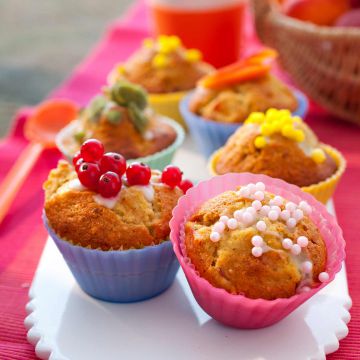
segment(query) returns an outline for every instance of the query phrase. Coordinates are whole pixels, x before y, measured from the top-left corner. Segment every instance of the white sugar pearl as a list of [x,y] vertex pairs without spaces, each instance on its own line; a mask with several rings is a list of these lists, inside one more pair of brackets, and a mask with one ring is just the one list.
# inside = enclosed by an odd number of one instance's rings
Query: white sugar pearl
[[284,238],[286,239],[283,239],[282,244],[283,248],[288,250],[292,248],[293,244],[292,240],[288,238]]
[[253,223],[254,221],[254,215],[249,212],[245,211],[242,217],[243,222],[248,225]]
[[212,232],[210,235],[210,240],[214,242],[218,242],[220,239],[220,234],[217,232]]
[[307,286],[304,286],[297,291],[301,293],[306,292],[308,292],[312,289],[311,288]]
[[229,219],[229,217],[224,215],[225,216],[221,216],[219,220],[219,221],[225,223],[223,224],[227,224],[227,222]]
[[256,246],[252,248],[252,255],[255,257],[260,257],[262,255],[263,251],[261,247],[258,247]]
[[241,221],[242,221],[242,216],[244,212],[243,210],[236,210],[233,215],[236,220]]
[[319,275],[318,280],[319,278],[319,281],[323,283],[323,282],[327,282],[329,279],[329,274],[326,272],[321,272]]
[[300,209],[296,209],[293,216],[294,216],[294,218],[298,221],[299,221],[303,218],[304,214],[302,210]]
[[257,182],[255,185],[257,190],[262,191],[266,190],[264,189],[266,188],[264,183],[262,182]]
[[286,221],[290,218],[290,214],[289,210],[283,210],[280,215],[280,218],[285,221]]
[[299,204],[299,208],[306,214],[311,214],[312,210],[311,206],[305,201],[301,201]]
[[279,213],[275,210],[270,210],[268,214],[268,218],[273,221],[276,221],[278,219],[279,215]]
[[313,265],[310,261],[306,261],[302,263],[301,266],[302,271],[307,274],[311,273],[313,266]]
[[257,222],[256,226],[257,230],[262,231],[260,232],[264,232],[265,231],[267,227],[265,222],[261,220]]
[[256,191],[254,195],[254,198],[257,200],[261,201],[263,200],[265,196],[263,191]]
[[287,226],[290,228],[294,228],[296,225],[297,224],[296,219],[293,218],[289,218],[286,222]]
[[299,236],[297,239],[297,244],[301,247],[307,247],[308,243],[309,242],[307,237],[305,236]]
[[262,204],[260,200],[259,202],[258,198],[256,201],[255,199],[252,203],[252,207],[256,210],[260,210],[262,208]]
[[238,227],[238,223],[236,219],[232,218],[228,220],[227,225],[229,229],[233,230],[237,228]]
[[264,216],[267,216],[269,211],[270,211],[270,206],[266,205],[263,205],[260,211],[260,214]]
[[254,237],[253,235],[251,242],[253,246],[257,247],[261,247],[263,244],[263,238],[261,236],[257,235],[255,235]]
[[251,213],[249,214],[255,215],[256,213],[256,212],[255,208],[251,207],[248,207],[246,210],[246,212]]
[[240,188],[239,193],[241,196],[246,198],[249,197],[250,193],[249,189],[248,188],[244,186],[245,187],[241,187],[241,190]]
[[283,203],[283,198],[280,196],[276,196],[272,199],[274,204],[274,205],[281,206]]
[[301,248],[298,244],[294,244],[291,249],[291,253],[294,255],[299,255],[301,252]]
[[213,229],[216,232],[221,233],[223,232],[225,228],[225,224],[222,222],[218,222],[214,224]]
[[285,206],[286,210],[290,211],[290,212],[295,210],[296,208],[296,204],[292,202],[287,202]]
[[255,184],[251,183],[247,185],[247,186],[249,190],[251,196],[252,195],[257,191],[256,186]]
[[273,205],[272,207],[271,205],[271,210],[277,211],[280,215],[281,212],[281,208],[279,206],[275,205]]

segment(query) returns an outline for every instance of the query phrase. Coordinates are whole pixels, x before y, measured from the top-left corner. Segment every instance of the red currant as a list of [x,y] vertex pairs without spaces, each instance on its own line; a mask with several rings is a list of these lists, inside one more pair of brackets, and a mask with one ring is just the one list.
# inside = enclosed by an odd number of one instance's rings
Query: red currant
[[100,169],[102,173],[104,173],[108,171],[111,171],[117,174],[121,177],[124,174],[126,170],[126,162],[125,158],[121,155],[117,153],[113,152],[109,152],[105,154],[104,154],[100,161]]
[[79,151],[77,152],[76,152],[72,160],[72,162],[74,166],[75,167],[76,167],[77,161],[82,158],[81,155],[80,151]]
[[161,177],[161,181],[169,186],[173,188],[174,187],[180,184],[182,179],[182,174],[181,170],[177,167],[172,165],[168,165],[163,171]]
[[126,173],[127,180],[129,185],[148,185],[151,177],[151,171],[150,167],[145,164],[135,162],[128,166]]
[[83,162],[80,166],[78,170],[78,177],[81,184],[90,189],[96,191],[97,189],[98,182],[101,174],[99,166],[96,164],[87,162]]
[[95,139],[91,139],[87,140],[82,144],[80,152],[81,152],[81,155],[85,162],[96,162],[100,160],[104,153],[104,148],[103,144],[99,141]]
[[119,176],[119,175],[114,172],[110,171],[107,171],[100,177],[98,185],[98,191],[100,195],[106,198],[110,198],[116,196],[119,192],[121,190],[122,184],[121,180]]
[[185,195],[187,191],[192,187],[193,187],[193,183],[189,180],[182,180],[180,184],[178,186],[184,193]]
[[81,164],[85,161],[84,160],[83,158],[79,158],[76,163],[75,166],[75,171],[78,172]]

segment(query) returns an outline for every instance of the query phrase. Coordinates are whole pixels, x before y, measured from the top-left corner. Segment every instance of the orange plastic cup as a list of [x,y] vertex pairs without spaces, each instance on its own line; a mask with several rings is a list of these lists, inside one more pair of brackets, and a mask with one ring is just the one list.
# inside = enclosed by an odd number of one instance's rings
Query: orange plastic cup
[[216,67],[221,67],[234,62],[239,59],[243,45],[244,21],[244,16],[247,0],[241,0],[223,1],[224,5],[219,5],[222,1],[209,1],[207,6],[196,6],[202,1],[192,0],[193,5],[186,4],[187,1],[148,0],[155,35],[165,34],[166,35],[178,35],[187,48],[198,48],[203,54],[204,60],[212,64]]

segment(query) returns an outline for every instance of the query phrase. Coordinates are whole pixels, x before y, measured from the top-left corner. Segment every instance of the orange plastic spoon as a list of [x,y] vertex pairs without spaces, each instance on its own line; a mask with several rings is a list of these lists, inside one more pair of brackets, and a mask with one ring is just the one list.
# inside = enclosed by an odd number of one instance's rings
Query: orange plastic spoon
[[72,102],[68,100],[49,100],[39,105],[29,119],[25,122],[24,132],[25,136],[30,142],[26,147],[8,173],[0,186],[0,223],[1,223],[23,183],[36,162],[43,149],[55,147],[55,136],[60,130],[72,120],[76,118],[78,110],[77,106]]

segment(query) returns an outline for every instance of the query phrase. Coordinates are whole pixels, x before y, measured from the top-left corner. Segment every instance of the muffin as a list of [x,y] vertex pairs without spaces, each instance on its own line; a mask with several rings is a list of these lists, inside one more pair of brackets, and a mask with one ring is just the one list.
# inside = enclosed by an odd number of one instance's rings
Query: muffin
[[304,116],[307,110],[307,101],[305,96],[299,92],[291,89],[280,80],[270,73],[270,67],[268,63],[276,56],[276,52],[269,50],[264,50],[237,63],[221,69],[216,72],[205,77],[199,81],[195,91],[188,95],[181,103],[181,111],[186,121],[191,133],[204,155],[208,156],[214,151],[223,145],[226,141],[247,118],[253,112],[263,112],[271,108],[287,109],[294,114]]
[[45,195],[44,214],[45,224],[81,287],[92,296],[106,300],[124,302],[145,299],[163,291],[172,283],[178,267],[169,240],[169,221],[172,215],[172,210],[181,196],[192,184],[186,180],[182,181],[182,173],[177,167],[169,166],[163,172],[152,170],[145,164],[134,163],[127,166],[124,157],[115,153],[103,153],[103,145],[94,139],[84,143],[80,153],[83,157],[74,159],[75,166],[61,159],[56,169],[51,171],[47,180],[44,184]]
[[259,328],[271,325],[279,321],[289,314],[334,279],[335,274],[340,270],[345,254],[345,241],[334,217],[329,214],[323,205],[297,187],[281,180],[262,175],[246,173],[230,173],[201,182],[180,199],[173,211],[173,217],[170,223],[171,231],[170,236],[176,255],[185,274],[195,298],[204,311],[217,320],[227,325],[242,328]]
[[155,39],[145,39],[142,47],[129,58],[125,63],[117,65],[110,73],[108,79],[109,83],[112,84],[119,80],[127,80],[142,86],[150,93],[149,99],[151,106],[159,112],[176,120],[182,120],[178,111],[178,103],[187,91],[195,88],[197,81],[205,75],[214,70],[212,66],[202,61],[202,55],[200,51],[195,49],[185,49],[178,37],[162,35]]
[[285,84],[281,80],[270,74],[267,74],[261,77],[227,87],[218,89],[212,89],[199,85],[194,92],[191,98],[189,105],[190,111],[206,119],[218,122],[227,123],[243,123],[252,112],[264,112],[270,108],[283,109],[287,109],[294,113],[298,106],[298,101],[293,91]]
[[185,225],[185,245],[187,255],[200,275],[216,287],[221,288],[233,294],[241,294],[248,298],[259,298],[271,300],[279,298],[287,298],[307,289],[319,285],[319,275],[326,270],[326,247],[319,231],[307,214],[312,210],[305,202],[298,205],[273,194],[264,191],[264,184],[260,182],[242,187],[237,191],[227,191],[204,203],[190,218]]
[[[176,123],[155,113],[152,109],[147,106],[147,94],[141,87],[124,81],[120,81],[104,89],[102,94],[98,95],[91,100],[87,107],[80,112],[78,118],[61,131],[57,139],[58,147],[69,159],[78,151],[82,142],[90,138],[95,138],[103,143],[106,151],[120,152],[126,159],[135,159],[144,158],[143,162],[151,161],[160,155],[171,155],[169,161],[177,148],[183,140],[183,131]],[[159,164],[163,167],[168,164]],[[155,165],[150,163],[151,167]]]
[[333,149],[321,143],[311,129],[304,123],[300,117],[292,116],[288,110],[269,109],[266,113],[252,113],[242,126],[230,137],[225,146],[216,152],[209,164],[213,173],[220,174],[231,172],[248,172],[262,174],[281,179],[304,188],[321,183],[343,171],[343,161],[341,155]]
[[210,65],[201,61],[202,55],[200,51],[195,49],[185,49],[178,37],[162,35],[155,40],[151,39],[145,39],[141,48],[136,52],[123,64],[118,64],[109,76],[109,83],[112,84],[119,80],[127,80],[133,83],[138,84],[145,88],[151,94],[160,94],[187,91],[194,88],[198,80],[215,69]]

